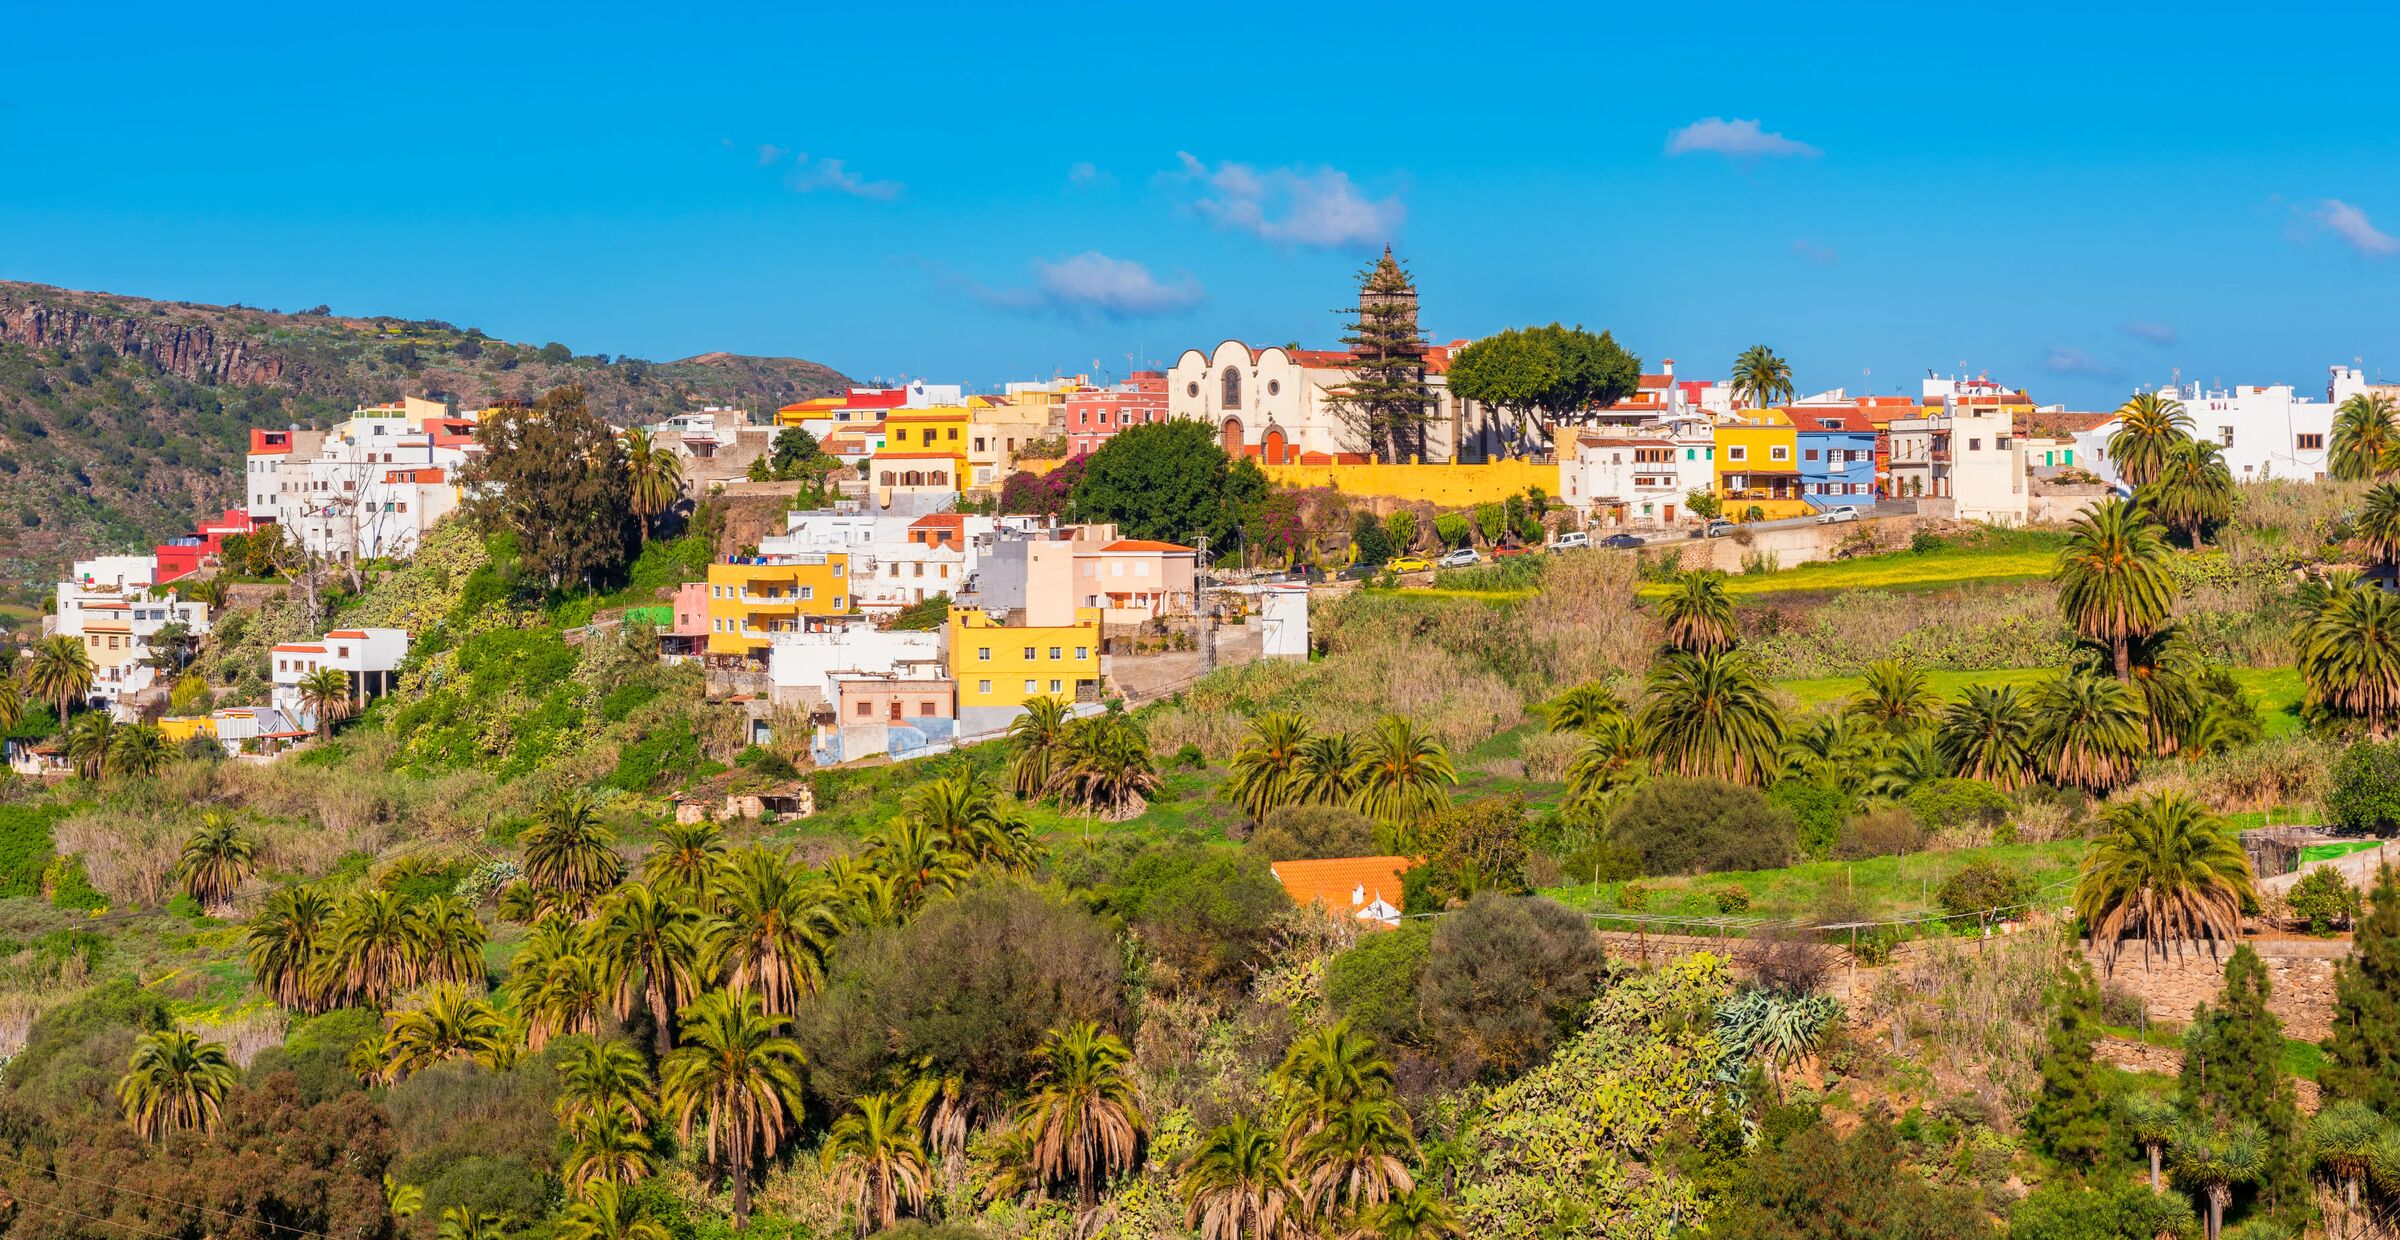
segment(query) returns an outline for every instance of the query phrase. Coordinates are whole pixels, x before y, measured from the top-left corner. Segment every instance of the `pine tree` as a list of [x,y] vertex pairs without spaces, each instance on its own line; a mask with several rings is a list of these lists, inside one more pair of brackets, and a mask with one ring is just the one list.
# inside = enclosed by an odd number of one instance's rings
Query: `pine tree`
[[2096,982],[2087,964],[2079,968],[2072,980],[2059,985],[2047,1036],[2047,1051],[2041,1063],[2041,1091],[2025,1123],[2026,1131],[2050,1157],[2064,1164],[2094,1164],[2110,1135],[2093,1052],[2098,1033],[2100,1001]]
[[1347,366],[1353,378],[1331,392],[1333,407],[1359,448],[1388,463],[1425,457],[1432,398],[1424,376],[1427,345],[1418,329],[1418,299],[1414,283],[1387,247],[1380,261],[1363,273],[1359,303],[1344,340],[1353,355]]
[[2319,1077],[2327,1103],[2349,1099],[2366,1103],[2389,1117],[2400,1117],[2400,879],[2389,865],[2380,868],[2369,912],[2357,922],[2353,953],[2337,967],[2332,1032],[2323,1044],[2327,1060]]
[[525,565],[551,589],[604,586],[615,582],[638,549],[640,529],[634,510],[622,444],[609,424],[588,410],[584,389],[572,386],[551,390],[531,406],[507,406],[486,414],[477,428],[483,456],[468,466],[462,479],[474,495],[472,509],[486,528],[512,532]]
[[2283,1025],[2267,1006],[2272,985],[2264,963],[2248,944],[2238,947],[2225,966],[2225,986],[2214,1002],[2200,1009],[2185,1036],[2179,1100],[2186,1114],[2220,1131],[2255,1123],[2267,1142],[2269,1171],[2261,1183],[2261,1196],[2281,1209],[2298,1207],[2306,1198],[2305,1168],[2299,1143],[2295,1087],[2284,1063]]

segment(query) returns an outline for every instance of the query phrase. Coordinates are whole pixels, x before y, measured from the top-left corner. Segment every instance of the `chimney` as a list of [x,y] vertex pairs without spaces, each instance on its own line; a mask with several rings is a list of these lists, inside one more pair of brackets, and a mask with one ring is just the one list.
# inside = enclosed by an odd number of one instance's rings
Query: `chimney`
[[1665,376],[1671,387],[1674,377],[1674,368],[1675,364],[1673,359],[1669,358],[1664,360],[1663,364]]

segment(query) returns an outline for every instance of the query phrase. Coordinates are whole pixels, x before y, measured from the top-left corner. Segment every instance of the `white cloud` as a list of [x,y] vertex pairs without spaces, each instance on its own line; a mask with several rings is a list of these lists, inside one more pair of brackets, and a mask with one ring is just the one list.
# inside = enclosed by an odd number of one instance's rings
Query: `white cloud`
[[757,146],[757,162],[760,167],[772,166],[782,161],[785,156],[791,153],[790,149],[766,142]]
[[1671,156],[1699,153],[1713,153],[1744,161],[1767,157],[1815,157],[1821,153],[1818,148],[1773,132],[1764,131],[1759,120],[1708,117],[1671,132],[1666,143],[1666,153]]
[[2068,346],[2053,346],[2048,351],[2042,364],[2045,370],[2054,375],[2099,378],[2120,378],[2123,372],[2114,365],[2095,358],[2082,349]]
[[2152,321],[2132,321],[2123,324],[2121,328],[2124,333],[2135,338],[2160,346],[2174,346],[2180,342],[2179,332],[2170,324]]
[[848,169],[842,159],[824,159],[813,162],[804,151],[797,156],[794,169],[784,178],[788,187],[799,193],[830,191],[873,200],[888,201],[898,197],[904,189],[903,183],[891,180],[870,180]]
[[1098,188],[1112,185],[1117,181],[1114,175],[1100,169],[1091,161],[1078,161],[1070,166],[1067,179],[1071,185],[1081,188]]
[[1803,238],[1792,241],[1790,248],[1795,255],[1819,264],[1833,264],[1838,258],[1838,253],[1834,248],[1808,239]]
[[1347,173],[1331,167],[1305,168],[1296,166],[1264,169],[1228,160],[1212,168],[1187,152],[1177,152],[1183,170],[1172,179],[1198,182],[1210,191],[1192,204],[1198,211],[1220,225],[1248,232],[1267,240],[1321,249],[1390,242],[1405,218],[1405,207],[1396,195],[1372,200],[1361,192]]
[[1069,317],[1139,318],[1171,315],[1193,307],[1205,299],[1205,289],[1188,273],[1170,281],[1161,279],[1137,261],[1114,258],[1095,250],[1054,260],[1034,259],[1032,287],[998,289],[967,282],[967,291],[988,304],[1018,309],[1045,310]]
[[2337,199],[2325,199],[2315,214],[2318,224],[2360,255],[2375,258],[2385,258],[2400,252],[2400,240],[2376,228],[2362,209]]

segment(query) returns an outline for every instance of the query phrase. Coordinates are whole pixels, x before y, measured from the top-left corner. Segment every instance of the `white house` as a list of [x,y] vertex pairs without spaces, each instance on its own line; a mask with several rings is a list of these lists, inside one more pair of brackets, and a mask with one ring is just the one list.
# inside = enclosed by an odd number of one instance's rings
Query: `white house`
[[2029,510],[2029,488],[2024,453],[2014,437],[2012,414],[1999,409],[1961,408],[1928,417],[1897,419],[1889,424],[1888,477],[1893,497],[1919,500],[1921,511],[2004,525],[2024,524]]
[[151,639],[170,625],[182,625],[195,638],[211,631],[207,604],[183,599],[172,587],[153,595],[150,588],[153,563],[150,557],[110,556],[73,564],[69,579],[56,584],[54,615],[44,621],[49,633],[81,640],[94,671],[91,697],[125,717],[133,712],[133,699],[159,683],[159,671],[148,663],[154,652]]
[[[1355,380],[1349,352],[1251,346],[1238,340],[1225,340],[1209,350],[1188,349],[1177,359],[1167,379],[1168,417],[1206,422],[1216,429],[1228,453],[1270,465],[1297,463],[1304,457],[1357,460],[1372,447],[1359,439],[1336,406],[1336,392]],[[1466,341],[1430,349],[1424,378],[1431,396],[1422,458],[1429,462],[1478,461],[1499,455],[1509,439],[1504,420],[1449,394],[1444,376],[1450,351]]]
[[[427,529],[459,504],[458,470],[480,451],[475,438],[476,418],[470,414],[452,415],[442,403],[411,397],[395,404],[362,407],[336,429],[304,439],[292,432],[253,432],[250,462],[251,515],[276,520],[310,554],[342,562],[412,555]],[[276,490],[262,490],[270,477]]]
[[[2324,401],[2299,396],[2290,384],[2259,385],[2207,390],[2195,385],[2157,388],[2158,396],[2179,402],[2192,421],[2191,434],[2218,443],[2228,469],[2237,482],[2251,482],[2273,478],[2321,482],[2327,475],[2332,422],[2340,404],[2355,395],[2384,390],[2383,385],[2370,385],[2357,367],[2331,366]],[[2107,454],[2107,442],[2121,426],[2114,418],[2075,436],[2077,457],[2110,484],[2123,481]]]
[[287,718],[305,728],[315,728],[318,722],[303,696],[300,686],[309,675],[327,667],[346,673],[353,702],[361,706],[395,687],[399,668],[406,657],[410,640],[407,630],[394,628],[335,629],[316,642],[279,644],[272,649],[272,705]]
[[777,702],[811,700],[828,706],[838,700],[829,677],[838,672],[886,673],[904,664],[938,664],[944,659],[945,635],[943,630],[919,631],[881,630],[864,621],[816,630],[778,631],[770,637],[768,675]]
[[1672,525],[1686,514],[1686,497],[1693,491],[1709,492],[1714,484],[1714,434],[1707,420],[1691,418],[1657,422],[1642,427],[1580,431],[1560,451],[1560,499],[1595,522],[1613,525]]

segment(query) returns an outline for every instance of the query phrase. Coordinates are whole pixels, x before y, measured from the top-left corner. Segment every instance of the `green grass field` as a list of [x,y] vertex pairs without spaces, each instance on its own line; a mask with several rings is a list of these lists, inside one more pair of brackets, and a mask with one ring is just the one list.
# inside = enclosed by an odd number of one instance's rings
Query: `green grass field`
[[[1773,572],[1730,576],[1724,584],[1728,594],[1737,598],[1805,591],[1926,589],[1967,584],[1999,584],[2048,579],[2057,564],[2056,543],[2035,536],[2023,535],[1999,540],[2000,544],[1948,547],[1921,552],[1904,551],[1840,560],[1815,562]],[[1643,597],[1659,597],[1669,588],[1663,583],[1652,583],[1641,590]]]
[[[2044,844],[1999,846],[1845,862],[1811,862],[1776,870],[1722,873],[1693,878],[1655,878],[1638,880],[1650,894],[1641,911],[1656,915],[1705,917],[1718,915],[1716,892],[1737,885],[1751,896],[1746,916],[1811,921],[1842,905],[1866,917],[1887,918],[1935,908],[1934,896],[1943,880],[1973,862],[1989,860],[2009,865],[2043,891],[2041,899],[2065,904],[2065,888],[2051,886],[2072,879],[2086,843],[2070,840]],[[1543,890],[1544,894],[1575,909],[1617,910],[1624,882],[1607,882],[1595,887],[1588,883]]]
[[[2298,710],[2305,688],[2296,668],[2232,668],[2232,675],[2252,697],[2259,710],[2264,733],[2270,738],[2293,734],[2303,727]],[[1926,673],[1935,692],[1945,699],[1955,698],[1971,685],[2029,688],[2057,674],[2056,668],[2018,668],[1964,671],[1932,670]],[[1864,681],[1859,677],[1822,677],[1778,681],[1776,687],[1789,694],[1803,708],[1812,709],[1842,704],[1858,693]]]

